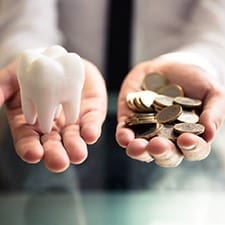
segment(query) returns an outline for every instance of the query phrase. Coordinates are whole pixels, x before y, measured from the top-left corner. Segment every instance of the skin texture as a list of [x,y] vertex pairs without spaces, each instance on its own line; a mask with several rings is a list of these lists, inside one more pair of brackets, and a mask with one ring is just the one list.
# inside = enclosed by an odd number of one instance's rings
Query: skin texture
[[[160,167],[176,167],[182,162],[183,158],[192,161],[202,160],[208,156],[211,150],[211,144],[216,135],[217,131],[223,122],[225,117],[225,94],[221,87],[211,79],[212,77],[200,68],[192,65],[182,64],[162,60],[158,58],[151,61],[147,61],[140,64],[133,68],[124,80],[120,92],[118,100],[118,123],[116,131],[116,139],[119,145],[125,148],[127,155],[141,161],[151,162],[154,160]],[[167,79],[172,83],[176,83],[183,87],[186,96],[199,99],[203,101],[203,110],[200,116],[200,123],[205,126],[205,130],[203,138],[192,134],[185,133],[179,136],[177,140],[178,149],[171,141],[161,137],[157,137],[153,138],[149,141],[139,138],[135,138],[133,131],[125,126],[126,118],[132,113],[126,104],[126,97],[127,93],[140,90],[141,84],[146,74],[151,72],[158,72],[164,74]]]
[[[153,161],[162,167],[176,167],[182,162],[183,158],[192,161],[201,160],[207,157],[211,150],[211,144],[215,136],[217,131],[223,122],[225,115],[225,94],[221,87],[216,83],[212,81],[211,76],[200,68],[195,66],[165,61],[161,59],[155,59],[155,60],[143,62],[132,69],[125,79],[121,87],[118,100],[118,124],[115,133],[118,144],[124,148],[128,156],[137,160],[148,162]],[[82,163],[88,156],[87,145],[95,143],[101,135],[102,125],[106,117],[107,99],[105,83],[98,69],[89,62],[85,61],[86,75],[85,83],[82,94],[81,109],[79,120],[76,124],[65,126],[65,119],[62,113],[54,122],[53,130],[48,134],[43,135],[38,128],[38,123],[32,126],[27,124],[21,110],[20,94],[15,72],[16,66],[15,62],[0,71],[0,107],[5,103],[8,120],[14,142],[15,149],[17,153],[22,159],[28,163],[36,163],[43,159],[46,166],[50,171],[59,172],[66,170],[70,163],[77,164]],[[197,98],[203,101],[203,110],[200,116],[200,121],[205,127],[205,132],[203,138],[190,134],[181,134],[177,140],[177,145],[179,149],[170,141],[161,137],[155,137],[149,141],[139,138],[135,138],[132,130],[126,128],[125,123],[126,119],[131,113],[126,104],[126,97],[127,93],[140,90],[141,84],[146,74],[153,71],[163,73],[170,82],[180,84],[183,88],[186,96]]]
[[97,141],[101,134],[102,125],[106,117],[107,101],[105,83],[98,69],[94,65],[87,61],[84,61],[86,73],[85,82],[82,94],[80,115],[77,123],[71,125],[65,126],[65,119],[63,113],[55,120],[52,131],[48,134],[42,134],[38,128],[38,124],[32,125],[28,125],[25,120],[21,107],[19,87],[16,77],[16,62],[14,62],[4,69],[0,71],[0,107],[5,103],[7,116],[13,139],[16,152],[21,158],[23,160],[28,163],[36,163],[43,159],[46,166],[50,171],[57,172],[61,172],[67,169],[70,163],[79,164],[83,162],[87,157],[88,153],[87,148],[87,144],[92,144]]

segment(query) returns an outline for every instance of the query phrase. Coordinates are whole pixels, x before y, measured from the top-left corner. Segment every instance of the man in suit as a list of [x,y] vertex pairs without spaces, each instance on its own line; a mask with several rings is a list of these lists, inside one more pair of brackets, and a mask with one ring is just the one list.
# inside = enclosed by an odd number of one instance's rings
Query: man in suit
[[[224,105],[224,92],[219,83],[224,81],[223,73],[225,66],[223,62],[225,45],[224,39],[225,27],[222,17],[225,10],[225,4],[222,0],[212,1],[179,0],[157,1],[127,1],[128,7],[120,5],[122,10],[117,11],[112,2],[100,0],[94,2],[74,0],[54,1],[29,1],[23,0],[15,2],[2,0],[0,9],[1,33],[0,53],[1,67],[5,66],[22,50],[26,48],[33,48],[57,44],[61,44],[71,51],[75,51],[90,62],[85,61],[86,69],[86,80],[84,92],[89,90],[96,99],[82,99],[89,103],[81,106],[81,114],[80,123],[66,128],[59,127],[50,134],[41,136],[32,126],[25,126],[24,120],[17,120],[21,114],[20,105],[15,97],[19,90],[15,75],[15,64],[11,64],[6,70],[2,70],[0,88],[2,94],[1,104],[6,103],[8,119],[17,154],[27,163],[36,163],[42,160],[48,169],[55,172],[61,172],[66,170],[70,163],[79,164],[87,158],[87,144],[94,144],[101,135],[101,128],[106,116],[106,96],[105,85],[101,75],[103,73],[110,93],[119,91],[116,136],[117,143],[126,150],[127,155],[140,161],[154,161],[162,167],[167,166],[168,159],[171,160],[170,167],[178,166],[184,158],[189,159],[190,151],[194,155],[191,160],[200,160],[206,157],[210,152],[212,142],[224,119],[225,110]],[[149,142],[143,139],[135,139],[132,131],[124,126],[128,112],[126,107],[123,103],[126,95],[130,91],[137,90],[146,74],[153,71],[163,71],[168,79],[181,85],[190,96],[203,100],[204,108],[200,119],[206,128],[204,139],[191,134],[184,134],[176,141],[182,152],[170,141],[159,138],[153,139]],[[110,19],[116,14],[121,24],[115,26],[115,21]],[[121,23],[124,19],[123,9],[128,19],[126,23]],[[112,71],[118,64],[122,65],[118,70]],[[126,58],[120,59],[120,54],[124,54]],[[125,25],[119,30],[115,29],[121,25]],[[129,53],[123,53],[123,45],[125,50]],[[119,32],[126,30],[126,34]],[[190,82],[186,82],[187,76]]]

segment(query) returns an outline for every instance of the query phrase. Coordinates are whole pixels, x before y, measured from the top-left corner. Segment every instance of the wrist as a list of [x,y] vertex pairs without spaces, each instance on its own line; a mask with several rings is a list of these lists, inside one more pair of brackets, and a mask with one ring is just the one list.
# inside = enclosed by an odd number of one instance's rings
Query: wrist
[[189,65],[193,65],[199,67],[205,71],[206,71],[206,73],[210,74],[211,77],[216,79],[217,77],[217,73],[216,71],[210,62],[206,58],[201,55],[197,53],[187,52],[172,52],[160,56],[159,58],[163,60],[165,60],[169,62],[173,62],[185,64]]

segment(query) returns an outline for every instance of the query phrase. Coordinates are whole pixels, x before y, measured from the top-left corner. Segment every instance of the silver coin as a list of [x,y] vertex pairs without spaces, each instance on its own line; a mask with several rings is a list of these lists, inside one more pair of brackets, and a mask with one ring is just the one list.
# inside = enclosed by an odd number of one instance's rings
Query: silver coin
[[183,110],[181,114],[177,119],[179,122],[192,123],[197,123],[199,120],[199,116],[195,113],[191,111],[187,111]]
[[202,124],[196,123],[197,124],[193,123],[179,123],[174,125],[174,130],[178,133],[192,133],[198,135],[202,134],[203,133],[204,133],[205,128]]

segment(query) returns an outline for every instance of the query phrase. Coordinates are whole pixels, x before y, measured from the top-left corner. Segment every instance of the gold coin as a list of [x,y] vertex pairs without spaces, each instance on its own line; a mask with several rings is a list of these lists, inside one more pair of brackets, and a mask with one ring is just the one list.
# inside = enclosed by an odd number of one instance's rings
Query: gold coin
[[133,101],[127,101],[128,108],[132,110],[132,111],[136,111],[137,110],[135,105],[134,105]]
[[199,120],[199,116],[195,113],[191,111],[187,111],[183,110],[181,114],[177,119],[179,122],[192,123],[197,123]]
[[154,91],[167,84],[168,84],[168,80],[161,74],[157,73],[150,73],[146,75],[144,79],[142,84],[142,88],[145,90],[150,90]]
[[[147,94],[145,93],[151,91],[140,91],[138,92],[131,92],[127,94],[126,99],[127,104],[130,110],[137,112],[151,112],[154,110],[149,106],[148,108],[146,104],[150,104],[151,103],[147,103],[147,97],[142,97]],[[142,101],[141,103],[141,99],[143,102],[145,99],[145,103],[144,105]],[[152,92],[151,98],[153,98],[153,94]],[[151,93],[148,93],[148,97],[150,94]],[[157,95],[156,92],[155,94]]]
[[157,120],[154,118],[151,118],[147,119],[143,119],[139,120],[139,124],[150,124],[157,123]]
[[[188,97],[184,97],[183,88],[176,84],[169,84],[169,82],[162,74],[154,73],[150,73],[145,76],[142,85],[143,90],[141,91],[132,92],[127,95],[127,105],[135,113],[128,117],[126,121],[127,126],[134,131],[136,138],[143,138],[148,140],[156,136],[167,138],[175,143],[179,134],[187,132],[188,133],[192,133],[198,135],[203,133],[205,129],[204,125],[198,124],[199,118],[201,111],[201,100]],[[190,109],[194,109],[191,112]]]
[[153,107],[156,113],[160,112],[164,107],[162,106],[160,106],[156,104],[152,105],[155,107]]
[[140,99],[138,95],[133,101],[134,104],[136,108],[137,113],[138,112],[146,112],[150,111],[150,108],[145,107],[140,101]]
[[126,101],[134,101],[132,100],[136,97],[137,93],[135,92],[129,92],[126,97]]
[[166,107],[156,114],[156,119],[157,119],[159,123],[169,123],[175,121],[179,116],[182,112],[182,107],[179,105],[171,105],[173,106]]
[[126,99],[127,104],[129,109],[133,110],[131,111],[136,111],[137,110],[135,105],[134,104],[134,99],[135,99],[137,95],[136,92],[131,92],[127,94]]
[[162,124],[156,123],[154,124],[146,124],[144,127],[143,125],[137,129],[136,127],[135,136],[136,138],[140,138],[149,139],[155,136],[156,136],[159,131],[163,127]]
[[137,119],[140,121],[156,121],[155,116],[156,115],[151,115],[141,116],[137,115],[136,118]]
[[178,133],[192,133],[198,135],[202,134],[203,133],[204,133],[205,128],[202,124],[196,123],[179,123],[175,125],[174,126],[174,130]]
[[134,114],[127,118],[126,123],[129,127],[130,126],[141,124],[144,124],[157,123],[157,119],[156,121],[154,114],[150,113],[146,113],[144,117],[144,115],[142,112],[139,116],[139,113],[135,114]]
[[135,125],[139,124],[140,123],[138,118],[133,117],[129,117],[128,119],[127,117],[126,123],[129,127]]
[[139,97],[141,103],[144,107],[149,108],[151,107],[156,97],[157,95],[158,97],[157,93],[149,90],[145,90],[145,91],[140,92]]
[[147,118],[151,117],[154,118],[155,117],[155,113],[137,113],[132,116],[134,116],[140,118],[138,119],[145,118],[147,117]]
[[137,95],[133,100],[133,102],[135,106],[138,111],[142,111],[141,108],[142,110],[142,106],[139,100],[139,98]]
[[201,106],[202,103],[201,100],[187,97],[175,97],[174,100],[174,102],[183,106],[184,107],[192,108]]
[[132,129],[133,126],[139,125],[152,124],[157,123],[157,120],[153,119],[145,120],[132,119],[134,120],[127,120],[126,122],[128,126]]
[[158,133],[157,136],[166,138],[172,141],[175,141],[177,138],[176,133],[175,135],[173,125],[168,124],[164,124],[162,128]]
[[160,95],[156,97],[154,101],[154,104],[158,106],[167,107],[173,105],[174,98],[170,97],[171,96]]
[[158,89],[157,92],[157,93],[168,96],[173,97],[184,96],[184,93],[182,87],[176,84],[170,84],[165,86],[164,86]]

